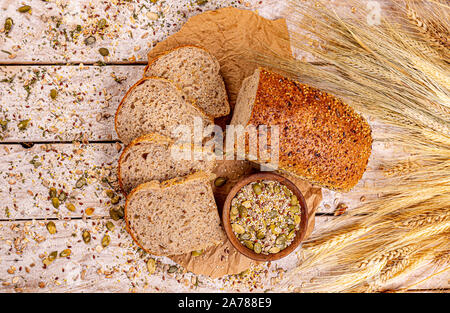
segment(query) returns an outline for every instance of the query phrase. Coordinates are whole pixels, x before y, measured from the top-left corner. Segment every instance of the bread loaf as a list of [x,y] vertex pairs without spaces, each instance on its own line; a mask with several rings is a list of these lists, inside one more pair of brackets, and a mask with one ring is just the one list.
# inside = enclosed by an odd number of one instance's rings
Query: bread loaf
[[[202,160],[195,159],[193,153],[193,146],[175,144],[171,138],[154,133],[151,133],[137,138],[123,150],[118,163],[118,178],[119,184],[124,192],[127,193],[140,184],[154,180],[158,181],[171,179],[176,177],[183,176],[199,171],[211,172],[215,165],[213,152],[204,155]],[[185,151],[189,154],[189,158],[177,158],[177,155],[172,155],[172,149],[177,153],[184,153]]]
[[125,206],[125,218],[127,229],[133,238],[140,247],[151,254],[164,256],[188,253],[195,250],[201,250],[224,241],[226,237],[220,223],[219,216],[212,192],[209,174],[201,171],[190,175],[162,182],[153,181],[139,185],[128,195]]
[[206,114],[214,118],[228,115],[230,111],[230,107],[228,101],[224,82],[220,74],[220,65],[216,58],[203,48],[192,46],[182,46],[167,52],[150,61],[144,72],[144,76],[149,77],[155,76],[165,78],[174,82],[181,87],[191,101],[195,102],[198,106],[204,110]]
[[281,171],[286,171],[320,186],[339,191],[347,191],[357,184],[365,171],[371,151],[372,140],[370,127],[363,117],[357,114],[352,108],[333,96],[317,89],[291,80],[273,72],[260,68],[251,76],[245,79],[239,93],[231,124],[250,125],[278,125],[280,133],[279,144],[279,161],[278,166]]
[[178,125],[186,125],[192,129],[194,124],[194,118],[197,117],[203,121],[203,126],[212,124],[213,120],[209,117],[199,108],[186,99],[186,95],[174,84],[170,81],[162,78],[150,77],[139,80],[134,86],[132,86],[128,91],[119,106],[116,113],[115,120],[115,128],[119,138],[125,144],[129,144],[133,139],[151,132],[156,132],[169,137],[173,136],[172,132]]

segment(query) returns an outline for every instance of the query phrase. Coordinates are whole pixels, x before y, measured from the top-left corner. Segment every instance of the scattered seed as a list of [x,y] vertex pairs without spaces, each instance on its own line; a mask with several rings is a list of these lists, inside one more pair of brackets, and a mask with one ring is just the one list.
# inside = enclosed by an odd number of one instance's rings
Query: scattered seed
[[215,179],[214,184],[216,187],[220,187],[224,185],[226,183],[227,179],[223,177],[219,177]]
[[22,5],[24,6],[19,7],[18,10],[21,13],[26,13],[30,11],[31,10],[31,6],[27,5]]
[[201,5],[200,6],[207,4],[205,3],[208,3],[208,0],[196,0],[197,5]]
[[114,208],[110,208],[109,212],[110,216],[114,221],[118,221],[120,218],[118,210]]
[[58,196],[58,200],[59,198],[60,202],[64,202],[67,198],[67,193],[63,191],[62,190]]
[[203,254],[203,250],[194,250],[196,251],[192,251],[191,254],[191,255],[195,257],[195,256],[199,256]]
[[55,100],[58,94],[58,91],[55,89],[51,89],[50,94],[51,99]]
[[66,203],[66,207],[69,211],[74,212],[75,212],[76,208],[75,208],[74,204],[70,203]]
[[84,41],[85,45],[92,45],[96,42],[96,38],[94,36],[91,36],[87,37]]
[[22,131],[26,130],[29,124],[30,120],[31,119],[26,119],[28,120],[23,120],[19,122],[17,126],[18,126],[19,130]]
[[178,269],[178,267],[174,265],[173,265],[169,267],[168,272],[169,273],[173,273],[177,271]]
[[56,197],[55,197],[51,199],[52,204],[54,208],[59,208],[60,204],[60,202],[58,198]]
[[52,221],[51,221],[47,223],[46,226],[47,229],[50,234],[55,234],[57,232],[55,223]]
[[86,181],[86,179],[82,177],[83,178],[78,179],[78,181],[77,181],[75,186],[77,187],[75,188],[81,188],[87,184]]
[[106,224],[106,228],[110,231],[113,231],[115,227],[115,225],[110,221],[109,220]]
[[85,230],[84,230],[82,234],[83,241],[87,244],[91,241],[91,235],[89,231]]
[[156,271],[156,263],[155,259],[151,258],[147,261],[147,268],[150,276],[151,275]]
[[95,208],[90,207],[85,210],[85,214],[89,216],[93,214],[95,210]]
[[49,260],[52,261],[56,259],[58,254],[57,251],[54,251],[50,253],[48,257]]
[[110,190],[106,190],[106,194],[109,198],[113,198],[115,195],[114,191],[109,189]]
[[98,25],[99,28],[104,28],[106,26],[107,22],[105,18],[103,18],[99,20]]
[[71,251],[70,249],[66,249],[62,251],[61,251],[59,256],[62,257],[67,257],[71,255]]
[[11,31],[13,23],[13,21],[10,17],[6,18],[4,25],[4,29],[6,34],[7,34]]
[[114,196],[111,200],[111,203],[115,205],[116,204],[118,204],[120,200],[120,196],[118,195]]
[[57,197],[57,192],[56,188],[52,187],[49,189],[49,194],[50,198],[54,198]]
[[104,56],[104,57],[109,55],[109,50],[106,48],[101,48],[98,50],[101,55]]
[[102,239],[101,243],[103,247],[107,247],[110,243],[110,236],[106,234]]

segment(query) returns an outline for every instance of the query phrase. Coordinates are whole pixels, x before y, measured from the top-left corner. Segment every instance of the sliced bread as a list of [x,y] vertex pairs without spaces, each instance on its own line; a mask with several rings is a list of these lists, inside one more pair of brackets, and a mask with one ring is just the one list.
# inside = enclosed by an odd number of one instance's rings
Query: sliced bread
[[257,69],[254,74],[244,80],[240,91],[231,124],[236,125],[268,125],[279,125],[279,155],[278,166],[281,171],[286,171],[320,186],[339,191],[347,191],[357,184],[365,171],[371,152],[372,139],[370,126],[363,117],[358,114],[349,106],[333,96],[317,89],[300,83],[264,69]]
[[144,76],[149,77],[155,76],[170,79],[181,87],[191,101],[193,101],[209,115],[214,118],[224,116],[229,114],[230,110],[224,82],[220,73],[220,65],[216,58],[203,48],[192,46],[184,46],[171,50],[150,61],[144,72]]
[[194,124],[194,118],[200,118],[205,126],[213,123],[212,119],[205,114],[202,110],[187,100],[185,95],[175,84],[168,80],[162,78],[148,77],[140,80],[133,86],[128,91],[119,106],[116,113],[115,120],[115,128],[119,138],[125,144],[129,144],[133,139],[151,132],[156,132],[169,137],[173,136],[173,132],[177,126],[186,125],[192,129]]
[[125,206],[125,219],[128,231],[139,246],[150,254],[163,256],[183,254],[196,250],[201,250],[222,242],[226,237],[220,223],[220,219],[212,191],[210,180],[210,174],[203,172],[198,172],[190,175],[162,182],[152,181],[140,185],[128,195]]
[[[129,145],[124,150],[119,158],[118,167],[118,180],[123,192],[128,193],[140,184],[153,180],[161,181],[183,176],[199,171],[211,172],[215,166],[214,153],[204,153],[202,160],[198,160],[193,156],[194,147],[190,145],[184,145],[175,144],[171,138],[154,133],[151,133],[137,138]],[[183,153],[188,151],[188,156],[184,158],[180,158],[178,152]]]

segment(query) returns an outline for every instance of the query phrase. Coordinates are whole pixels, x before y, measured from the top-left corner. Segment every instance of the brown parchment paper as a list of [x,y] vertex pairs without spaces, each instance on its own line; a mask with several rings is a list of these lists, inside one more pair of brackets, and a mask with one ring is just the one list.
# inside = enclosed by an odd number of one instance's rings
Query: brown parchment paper
[[[221,68],[220,72],[225,82],[231,108],[233,109],[243,79],[251,75],[257,67],[254,60],[257,53],[274,53],[287,57],[292,57],[288,30],[284,19],[268,20],[251,11],[232,8],[225,8],[217,10],[206,12],[190,18],[179,31],[156,45],[148,54],[148,60],[152,59],[167,51],[183,45],[196,45],[204,48],[214,55],[219,61]],[[259,263],[240,254],[227,239],[221,245],[209,248],[202,255],[194,257],[189,254],[170,256],[173,261],[184,267],[187,271],[216,278],[227,275],[236,274],[248,269],[251,265]],[[227,194],[234,184],[242,177],[256,171],[255,165],[246,161],[218,161],[214,172],[219,177],[227,177],[227,183],[220,188],[213,186],[213,190],[220,215]],[[322,199],[321,189],[313,186],[308,183],[292,177],[288,177],[295,183],[304,195],[309,211],[309,222],[307,234],[309,236],[313,229],[315,212]],[[227,124],[233,114],[216,120],[216,124],[223,126]]]

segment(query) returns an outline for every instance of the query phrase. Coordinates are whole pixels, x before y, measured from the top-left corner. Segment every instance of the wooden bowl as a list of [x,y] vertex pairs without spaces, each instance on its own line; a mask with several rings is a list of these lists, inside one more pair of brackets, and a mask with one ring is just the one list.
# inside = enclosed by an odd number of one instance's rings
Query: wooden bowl
[[[303,195],[293,182],[282,176],[269,172],[260,172],[243,178],[231,189],[224,203],[222,214],[222,222],[228,238],[237,250],[244,255],[254,260],[261,261],[271,261],[280,259],[286,256],[296,249],[304,238],[306,233],[308,222],[307,206]],[[286,248],[275,254],[257,254],[252,250],[241,244],[232,231],[230,219],[230,211],[232,199],[234,198],[240,189],[251,182],[259,181],[262,180],[270,180],[279,182],[280,184],[284,185],[296,195],[301,209],[301,219],[300,226],[292,243]]]

